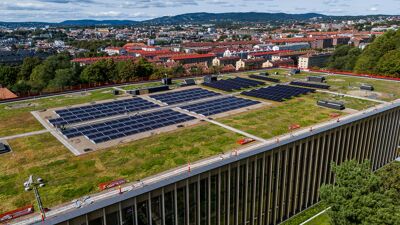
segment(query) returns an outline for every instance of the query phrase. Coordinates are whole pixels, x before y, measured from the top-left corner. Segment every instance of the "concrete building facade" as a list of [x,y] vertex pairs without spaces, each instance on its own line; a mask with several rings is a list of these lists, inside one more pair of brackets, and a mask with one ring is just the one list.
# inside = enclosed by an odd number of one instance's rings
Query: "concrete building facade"
[[373,171],[392,161],[400,155],[398,150],[400,135],[400,101],[383,107],[370,110],[351,117],[309,130],[303,134],[294,136],[288,139],[282,140],[270,145],[262,146],[251,152],[240,154],[227,160],[222,160],[202,168],[190,171],[190,173],[175,177],[167,181],[143,188],[139,191],[128,192],[113,198],[98,202],[37,224],[84,225],[265,225],[278,224],[313,205],[319,201],[319,191],[321,184],[335,183],[335,177],[330,168],[331,162],[339,164],[347,160],[354,159],[360,162],[366,159],[371,160]]
[[331,53],[320,53],[318,54],[311,54],[300,56],[298,62],[298,67],[301,69],[307,69],[315,67],[325,67],[329,59],[332,55]]

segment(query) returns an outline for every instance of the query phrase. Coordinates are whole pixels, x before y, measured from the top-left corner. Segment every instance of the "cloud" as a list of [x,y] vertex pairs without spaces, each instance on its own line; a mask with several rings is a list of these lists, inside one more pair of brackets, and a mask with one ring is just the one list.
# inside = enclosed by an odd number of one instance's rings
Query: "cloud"
[[5,2],[1,4],[0,5],[3,5],[4,9],[12,11],[29,10],[42,10],[46,9],[45,5],[39,3],[23,2],[11,3]]
[[0,21],[26,21],[39,20],[47,22],[57,22],[69,19],[88,19],[92,18],[99,19],[105,18],[122,19],[133,19],[137,20],[146,19],[168,15],[173,15],[197,12],[208,12],[212,13],[229,12],[275,12],[298,13],[316,12],[329,15],[359,15],[371,13],[372,14],[398,14],[397,6],[400,0],[370,0],[367,2],[364,0],[310,0],[304,1],[282,0],[0,0]]
[[75,2],[82,3],[96,3],[92,0],[37,0],[41,2],[54,3],[64,4],[71,3],[77,3]]

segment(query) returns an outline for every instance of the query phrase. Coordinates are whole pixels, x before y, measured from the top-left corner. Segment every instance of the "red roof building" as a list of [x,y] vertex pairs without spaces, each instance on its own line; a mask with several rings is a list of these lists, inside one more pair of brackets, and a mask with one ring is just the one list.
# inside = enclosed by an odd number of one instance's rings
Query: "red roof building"
[[206,63],[209,65],[211,64],[213,59],[215,56],[215,54],[208,53],[210,54],[187,54],[174,56],[169,59],[176,62],[180,62],[182,64],[204,63]]
[[71,60],[71,62],[78,63],[82,65],[87,65],[95,63],[101,60],[106,60],[110,59],[116,62],[121,61],[135,60],[135,57],[129,56],[109,56],[105,57],[100,57],[82,58],[78,58]]
[[17,98],[18,96],[16,95],[8,89],[6,88],[2,88],[0,84],[0,100],[8,99]]

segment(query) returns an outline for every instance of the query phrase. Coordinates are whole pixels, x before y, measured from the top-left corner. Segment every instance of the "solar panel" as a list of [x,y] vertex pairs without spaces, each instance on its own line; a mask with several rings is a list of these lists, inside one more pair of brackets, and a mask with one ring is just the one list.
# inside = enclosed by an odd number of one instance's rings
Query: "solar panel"
[[61,110],[57,110],[56,113],[60,118],[50,119],[49,122],[54,126],[59,126],[71,124],[102,118],[125,113],[138,111],[150,109],[160,107],[153,103],[143,99],[139,98],[132,98],[134,99],[119,100],[105,103],[95,104],[87,106],[77,107]]
[[221,90],[225,91],[230,92],[234,90],[241,90],[239,89],[254,87],[265,84],[264,82],[247,79],[238,77],[232,79],[220,80],[215,82],[209,83],[203,83],[203,85]]
[[206,116],[213,115],[241,108],[246,107],[260,103],[261,102],[241,98],[233,97],[226,97],[228,98],[224,98],[203,102],[194,104],[181,107],[183,109],[202,115]]
[[330,87],[329,85],[323,84],[310,83],[306,82],[296,81],[292,81],[290,84],[292,85],[308,87],[320,89],[329,89]]
[[221,94],[214,92],[210,91],[200,88],[193,88],[195,89],[191,89],[173,92],[160,94],[153,95],[149,96],[157,100],[165,103],[169,105],[171,105],[189,101],[192,101],[211,97],[218,96]]
[[278,79],[265,76],[257,75],[249,75],[250,78],[262,80],[268,81],[276,83],[278,83],[281,81]]
[[80,136],[84,136],[96,144],[115,139],[147,131],[153,130],[158,128],[181,123],[195,119],[194,117],[177,112],[170,109],[166,109],[152,113],[147,113],[143,114],[120,119],[118,119],[101,123],[73,128],[66,129],[61,131],[64,136],[69,139]]
[[272,86],[264,88],[242,92],[241,94],[248,96],[265,99],[275,101],[281,102],[287,99],[297,96],[310,93],[316,91],[313,89],[305,88],[289,86],[287,85],[275,85],[277,86]]

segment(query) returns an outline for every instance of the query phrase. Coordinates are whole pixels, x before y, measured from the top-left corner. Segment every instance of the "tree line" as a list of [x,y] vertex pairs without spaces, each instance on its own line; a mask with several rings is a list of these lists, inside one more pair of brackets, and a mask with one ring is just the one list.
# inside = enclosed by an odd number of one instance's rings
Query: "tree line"
[[320,192],[321,200],[331,207],[328,213],[331,219],[331,224],[336,225],[365,224],[400,224],[400,176],[397,175],[400,173],[400,162],[393,162],[377,171],[378,172],[372,172],[370,160],[359,164],[356,160],[351,161],[347,161],[339,165],[332,163],[332,170],[335,175],[335,184],[322,185]]
[[353,46],[345,45],[338,47],[334,52],[328,63],[328,68],[345,71],[351,71],[359,73],[375,74],[392,77],[400,77],[400,30],[395,31],[391,30],[378,37],[363,50]]
[[69,87],[84,84],[93,84],[116,83],[163,78],[167,73],[170,77],[177,76],[181,76],[185,75],[185,71],[182,65],[178,65],[171,68],[167,68],[152,63],[143,58],[136,59],[135,61],[131,60],[115,62],[111,59],[100,60],[92,64],[80,66],[80,64],[71,62],[72,57],[67,53],[62,53],[48,57],[42,61],[35,57],[25,59],[21,65],[17,66],[10,66],[4,65],[0,66],[0,84],[10,89],[17,94],[23,94],[49,92],[66,90]]

